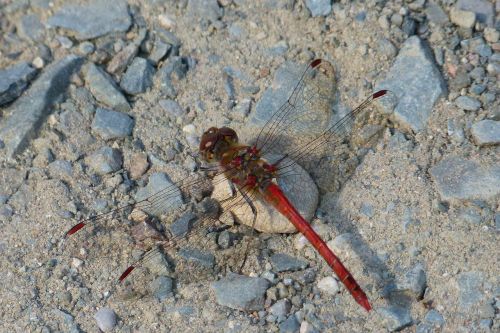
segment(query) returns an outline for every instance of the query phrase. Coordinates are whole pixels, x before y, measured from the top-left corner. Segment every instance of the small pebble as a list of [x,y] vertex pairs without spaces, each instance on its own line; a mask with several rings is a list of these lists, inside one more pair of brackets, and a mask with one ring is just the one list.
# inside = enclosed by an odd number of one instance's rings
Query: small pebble
[[328,295],[334,295],[338,293],[339,291],[339,286],[338,282],[335,278],[331,276],[328,276],[323,278],[319,281],[317,285],[318,289]]
[[101,308],[101,309],[97,311],[94,317],[100,330],[104,332],[108,332],[112,330],[116,325],[116,315],[112,309],[108,308]]
[[481,106],[481,102],[474,98],[467,96],[460,96],[455,100],[455,104],[460,108],[467,111],[477,111]]

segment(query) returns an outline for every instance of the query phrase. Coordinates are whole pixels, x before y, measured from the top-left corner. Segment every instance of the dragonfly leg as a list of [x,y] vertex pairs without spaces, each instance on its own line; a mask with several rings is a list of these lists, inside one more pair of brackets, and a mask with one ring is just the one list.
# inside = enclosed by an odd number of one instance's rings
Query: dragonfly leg
[[[250,197],[245,191],[241,190],[240,191],[240,192],[245,201],[250,208],[253,216],[251,226],[251,234],[250,236],[252,240],[255,236],[255,225],[257,218],[257,210]],[[245,252],[244,258],[238,270],[240,274],[242,270],[246,263],[249,251],[249,243],[251,242],[246,242],[245,249],[244,254]]]

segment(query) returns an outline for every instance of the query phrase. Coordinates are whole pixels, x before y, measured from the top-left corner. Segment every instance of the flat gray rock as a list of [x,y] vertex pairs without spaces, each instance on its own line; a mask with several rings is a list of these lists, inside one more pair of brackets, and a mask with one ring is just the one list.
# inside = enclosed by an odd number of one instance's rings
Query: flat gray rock
[[271,256],[270,260],[273,267],[276,272],[293,271],[302,270],[308,267],[308,263],[304,261],[283,253],[278,253]]
[[[387,76],[384,80],[376,85],[375,91],[382,89],[390,89],[397,97],[397,105],[394,110],[395,117],[399,122],[417,132],[425,128],[429,116],[436,101],[446,93],[445,84],[439,70],[436,66],[431,52],[425,47],[417,36],[412,36],[406,40]],[[380,103],[387,114],[392,112],[392,106]]]
[[224,10],[219,5],[218,0],[189,0],[187,6],[187,14],[198,20],[198,19],[203,18],[212,22],[219,20],[223,16]]
[[306,0],[305,3],[307,7],[310,12],[312,17],[322,16],[326,16],[329,15],[332,9],[331,2],[330,0]]
[[92,169],[98,174],[102,175],[113,172],[117,171],[121,168],[123,161],[123,157],[120,151],[116,149],[106,146],[101,148],[93,154],[87,158],[87,162]]
[[38,130],[42,123],[52,110],[52,106],[65,92],[69,84],[69,80],[72,74],[80,68],[83,59],[74,55],[70,55],[47,67],[39,78],[35,81],[27,92],[18,100],[13,105],[7,113],[11,115],[0,125],[0,139],[5,142],[6,149],[3,150],[9,158],[13,157],[24,149],[31,139],[35,137]]
[[262,310],[264,307],[265,293],[270,284],[269,281],[263,278],[255,277],[251,277],[235,274],[229,274],[227,277],[213,283],[212,284],[212,288],[215,292],[216,300],[218,304],[243,311],[251,311]]
[[151,63],[146,59],[138,57],[135,58],[122,77],[120,84],[120,86],[123,90],[129,94],[134,95],[142,93],[146,91],[152,84],[155,70]]
[[83,71],[85,80],[92,94],[97,100],[105,105],[118,111],[126,112],[130,110],[130,106],[127,100],[111,77],[101,69],[91,62],[85,66]]
[[135,196],[135,200],[138,202],[143,201],[137,207],[149,214],[159,217],[172,211],[181,206],[183,202],[181,193],[178,187],[174,184],[171,181],[167,175],[163,173],[154,173],[149,177],[149,181],[147,186],[138,190]]
[[27,40],[34,41],[42,41],[45,37],[45,26],[41,22],[38,16],[33,14],[24,15],[18,23],[16,27],[18,32],[21,37]]
[[495,13],[494,6],[492,2],[487,0],[457,0],[456,7],[461,10],[470,11],[476,13],[476,20],[489,26],[493,26],[495,19]]
[[134,125],[134,121],[131,117],[124,113],[105,109],[103,108],[97,108],[92,124],[92,130],[97,133],[105,140],[115,139],[119,138],[123,138],[131,135]]
[[430,172],[443,201],[452,199],[465,200],[481,199],[486,200],[500,193],[500,165],[483,166],[473,161],[454,156],[446,158],[430,169]]
[[48,22],[49,26],[63,28],[70,31],[79,40],[84,40],[91,39],[102,36],[112,32],[124,32],[128,30],[132,22],[128,10],[128,6],[126,2],[121,0],[114,1],[98,0],[92,0],[88,5],[69,4],[65,5],[57,11],[54,15],[49,18]]
[[492,145],[496,145],[500,144],[500,121],[490,120],[482,120],[473,124],[471,128],[471,132],[473,137],[475,141],[479,146]]
[[386,327],[391,332],[398,331],[402,329],[411,325],[413,321],[412,320],[409,310],[401,307],[395,306],[390,306],[392,307],[381,308],[377,310],[382,317]]
[[458,275],[455,282],[459,292],[459,304],[461,309],[465,311],[472,311],[479,302],[483,300],[484,296],[481,291],[481,287],[483,283],[484,278],[482,272],[471,271],[469,272],[465,272]]
[[21,62],[13,66],[0,70],[0,106],[8,103],[14,100],[21,95],[23,91],[27,88],[28,83],[35,75],[37,71],[36,69],[31,67],[27,62]]

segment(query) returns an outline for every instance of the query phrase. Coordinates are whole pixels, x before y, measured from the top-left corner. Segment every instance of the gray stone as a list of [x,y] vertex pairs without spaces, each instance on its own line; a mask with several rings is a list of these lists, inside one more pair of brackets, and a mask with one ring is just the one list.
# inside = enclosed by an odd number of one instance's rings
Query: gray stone
[[437,311],[433,309],[429,311],[428,311],[424,318],[424,321],[432,327],[441,328],[444,326],[445,322],[444,317]]
[[479,84],[475,83],[471,85],[470,90],[473,94],[478,95],[479,95],[485,91],[486,87],[485,85],[481,84]]
[[413,269],[406,274],[404,278],[397,286],[398,289],[404,291],[408,291],[413,294],[415,298],[419,299],[423,296],[426,286],[426,273],[421,265],[416,265]]
[[323,16],[328,16],[330,13],[332,9],[331,2],[331,0],[306,0],[306,5],[311,14],[312,17]]
[[467,111],[476,111],[481,107],[481,103],[477,99],[467,96],[460,96],[455,100],[455,104],[460,108]]
[[468,311],[472,311],[475,307],[484,297],[480,289],[482,285],[483,281],[483,274],[479,272],[470,271],[472,272],[466,272],[459,274],[456,280],[457,286],[459,290],[459,304],[462,310]]
[[271,256],[270,260],[274,270],[278,272],[302,270],[308,267],[308,263],[304,261],[282,253],[278,253]]
[[142,93],[146,91],[151,86],[153,81],[153,77],[155,73],[155,69],[148,60],[143,58],[139,57],[135,58],[122,77],[120,82],[120,86],[123,90],[129,94],[134,95]]
[[381,38],[378,43],[378,49],[381,54],[386,55],[386,56],[391,58],[395,56],[397,54],[397,50],[395,46],[392,43],[392,42],[385,38]]
[[[390,89],[397,97],[397,105],[394,110],[396,119],[413,130],[417,132],[425,128],[434,104],[440,97],[446,93],[445,87],[442,76],[434,63],[433,56],[417,36],[412,36],[406,40],[397,57],[385,80],[376,85],[375,91],[382,89]],[[387,114],[392,112],[392,105],[384,105],[382,100],[381,104]]]
[[107,140],[126,137],[132,134],[132,132],[134,125],[134,121],[131,117],[124,113],[109,110],[101,108],[97,108],[92,124],[92,130],[95,132],[105,140]]
[[88,63],[83,70],[84,76],[90,91],[97,101],[98,101],[109,107],[122,112],[126,112],[130,110],[130,106],[127,100],[111,77],[101,69],[92,63]]
[[196,249],[192,248],[184,248],[179,251],[179,256],[189,261],[194,262],[204,267],[209,268],[213,268],[215,264],[215,258],[213,254]]
[[171,44],[165,43],[162,41],[158,39],[156,39],[153,45],[153,48],[151,52],[148,57],[148,59],[156,65],[166,56],[168,52],[171,48]]
[[235,237],[235,235],[226,230],[224,230],[218,235],[217,239],[217,243],[221,249],[226,249],[233,245],[233,241]]
[[485,70],[483,67],[477,66],[479,67],[475,67],[471,72],[470,70],[469,76],[473,79],[479,82],[483,80],[485,76]]
[[139,45],[134,42],[128,45],[115,55],[108,64],[106,68],[109,73],[115,74],[119,74],[124,71],[137,54],[139,50]]
[[26,62],[22,62],[13,66],[0,70],[0,106],[8,103],[12,101],[22,94],[22,93],[27,87],[28,83],[36,74],[37,70],[33,68]]
[[184,214],[179,218],[172,223],[169,227],[171,233],[173,237],[179,237],[187,234],[191,229],[197,216],[193,213],[189,212]]
[[217,304],[244,311],[256,311],[264,309],[264,303],[266,290],[269,288],[269,281],[263,278],[251,277],[235,274],[229,274],[227,277],[213,283],[211,286],[215,293]]
[[296,316],[292,314],[284,321],[279,325],[279,332],[282,333],[294,333],[298,332],[300,328],[300,324],[297,320]]
[[180,207],[183,203],[181,193],[177,186],[173,184],[167,175],[163,173],[155,173],[149,176],[149,181],[147,186],[138,190],[135,196],[135,200],[138,202],[145,201],[138,206],[144,211],[151,215],[159,217],[169,213]]
[[496,231],[500,231],[500,212],[496,212],[498,213],[495,213],[494,218]]
[[169,98],[174,98],[177,96],[177,92],[173,84],[172,80],[175,79],[179,80],[184,78],[188,70],[188,66],[186,62],[180,57],[170,57],[163,65],[158,71],[156,77],[156,81],[159,82],[159,86],[162,93],[166,95]]
[[484,166],[470,160],[466,160],[459,157],[448,157],[429,169],[443,201],[454,199],[462,200],[481,199],[486,200],[500,193],[500,165]]
[[494,318],[495,316],[495,307],[491,304],[483,304],[478,308],[478,312],[481,318]]
[[287,299],[282,299],[280,300],[279,300],[268,309],[269,313],[277,317],[278,321],[279,322],[280,322],[284,321],[291,308],[291,304],[289,300]]
[[83,41],[85,42],[80,43],[78,47],[78,51],[83,55],[87,55],[93,53],[95,50],[95,45],[88,41]]
[[53,178],[63,179],[67,180],[71,179],[73,172],[71,162],[64,160],[56,160],[48,165],[48,167],[49,175]]
[[112,331],[115,326],[116,326],[116,322],[117,320],[116,315],[112,309],[108,308],[101,308],[95,313],[94,317],[96,321],[97,325],[101,331],[106,332]]
[[447,15],[441,7],[440,5],[432,1],[428,1],[426,4],[426,15],[430,22],[437,23],[435,24],[443,25],[449,22],[448,16]]
[[401,307],[395,306],[390,306],[392,307],[381,308],[377,310],[382,317],[385,325],[390,332],[398,331],[402,329],[411,325],[413,321],[412,320],[409,310]]
[[170,277],[164,276],[160,276],[153,280],[150,284],[150,289],[152,293],[160,302],[168,298],[173,296],[173,281]]
[[471,128],[471,132],[473,137],[475,141],[479,146],[492,145],[496,145],[500,144],[500,121],[490,120],[481,120],[481,121],[474,123]]
[[70,49],[73,45],[73,44],[72,40],[65,36],[56,36],[56,40],[60,43],[61,47],[65,49]]
[[78,40],[82,40],[93,39],[114,32],[124,32],[128,30],[131,24],[131,19],[126,1],[119,0],[111,2],[104,0],[93,0],[86,5],[68,4],[64,5],[62,8],[49,18],[48,22],[49,26],[63,28],[68,30],[75,35]]
[[92,169],[98,174],[102,175],[113,172],[118,171],[121,167],[123,162],[123,158],[121,152],[117,149],[105,146],[101,148],[93,154],[87,158],[87,162]]
[[364,202],[361,206],[360,209],[360,213],[364,215],[369,218],[373,217],[374,213],[374,209],[372,205],[368,203]]
[[189,0],[187,7],[187,14],[191,16],[196,19],[203,18],[212,22],[219,20],[223,16],[224,10],[219,5],[218,0]]
[[5,142],[6,148],[6,155],[11,158],[22,151],[26,146],[36,135],[42,123],[45,119],[53,110],[52,106],[64,93],[69,84],[69,80],[72,74],[80,67],[82,60],[79,56],[70,55],[47,67],[37,80],[33,83],[28,91],[19,99],[13,104],[9,111],[10,115],[0,126],[0,138]]
[[495,11],[492,2],[487,0],[457,0],[456,7],[462,10],[470,11],[476,13],[476,20],[489,26],[493,26],[495,21]]
[[45,37],[45,27],[40,21],[39,16],[32,14],[24,15],[18,23],[17,26],[17,30],[20,36],[25,39],[33,41],[42,41]]
[[160,100],[159,103],[160,107],[167,113],[169,117],[171,117],[175,119],[177,117],[182,117],[185,113],[183,109],[181,107],[176,101],[169,99],[167,100]]
[[[312,138],[323,133],[332,120],[331,108],[333,103],[334,87],[334,78],[324,76],[319,74],[315,77],[321,81],[315,83],[322,87],[321,97],[311,100],[305,101],[299,97],[295,100],[297,104],[304,104],[298,106],[297,110],[292,110],[291,118],[296,120],[289,122],[285,129],[286,133],[280,133],[289,140],[296,138],[299,140],[306,140],[308,135]],[[256,103],[254,112],[249,117],[247,124],[247,129],[258,133],[278,109],[287,101],[290,96],[306,66],[292,62],[286,62],[277,69],[271,84],[261,96],[260,100]],[[306,116],[314,113],[314,117],[308,117]]]
[[493,324],[493,320],[491,319],[481,319],[479,322],[479,327],[481,330],[488,331],[492,328]]

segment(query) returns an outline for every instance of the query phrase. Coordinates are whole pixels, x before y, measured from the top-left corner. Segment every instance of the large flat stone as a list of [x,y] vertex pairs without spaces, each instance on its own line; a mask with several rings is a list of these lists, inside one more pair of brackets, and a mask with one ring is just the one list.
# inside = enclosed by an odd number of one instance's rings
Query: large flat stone
[[79,69],[82,63],[82,58],[73,55],[69,55],[47,67],[41,75],[32,85],[26,93],[14,103],[7,113],[10,116],[0,124],[0,139],[4,141],[6,147],[2,150],[8,158],[12,158],[26,147],[30,140],[36,136],[38,130],[47,116],[51,113],[53,104],[57,102],[65,92],[69,84],[70,78],[73,73]]
[[[394,110],[395,118],[402,124],[417,132],[426,127],[427,121],[437,100],[446,93],[445,84],[439,70],[435,64],[431,52],[425,47],[417,36],[412,36],[406,40],[387,76],[384,80],[376,85],[375,91],[382,89],[388,89],[397,95],[397,104]],[[391,106],[380,103],[388,114],[393,111]]]
[[121,0],[114,1],[98,0],[94,0],[86,5],[68,4],[64,6],[51,17],[48,21],[49,26],[63,28],[71,32],[79,40],[84,40],[96,38],[112,32],[124,32],[128,30],[132,22],[128,10],[128,6],[126,2]]

